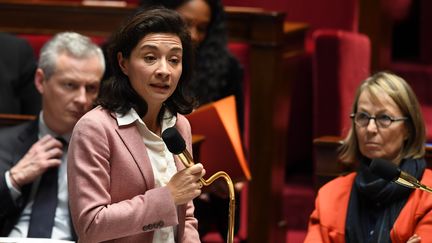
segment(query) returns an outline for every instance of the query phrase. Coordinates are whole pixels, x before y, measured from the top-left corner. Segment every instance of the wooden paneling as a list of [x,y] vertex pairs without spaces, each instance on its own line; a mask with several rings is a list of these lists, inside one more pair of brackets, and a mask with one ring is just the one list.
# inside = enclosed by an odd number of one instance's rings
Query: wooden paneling
[[2,0],[0,3],[0,30],[4,32],[34,34],[52,34],[63,31],[74,31],[89,35],[102,36],[108,36],[124,21],[125,17],[132,13],[137,6],[129,5],[123,7],[91,6],[85,5],[80,2],[44,1],[8,0]]
[[[250,110],[250,143],[249,160],[252,176],[249,189],[248,234],[248,242],[252,243],[275,242],[285,242],[285,230],[282,226],[282,188],[284,184],[285,156],[287,122],[280,118],[287,115],[289,111],[290,91],[291,84],[294,80],[297,71],[295,57],[303,53],[303,42],[308,25],[299,23],[284,23],[285,14],[281,12],[266,11],[259,9],[226,7],[229,35],[230,40],[241,41],[250,44],[250,87],[251,91]],[[0,0],[0,31],[16,33],[35,33],[52,34],[60,31],[71,30],[89,35],[104,36],[109,36],[136,7],[132,5],[127,5],[122,7],[96,6],[88,6],[78,2],[7,0]]]

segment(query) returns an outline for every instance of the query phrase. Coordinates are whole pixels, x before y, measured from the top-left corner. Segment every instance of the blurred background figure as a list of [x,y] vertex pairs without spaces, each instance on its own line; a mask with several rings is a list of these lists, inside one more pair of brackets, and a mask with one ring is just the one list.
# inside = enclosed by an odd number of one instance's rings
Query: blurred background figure
[[351,116],[352,126],[341,148],[340,160],[359,165],[357,171],[337,178],[324,185],[319,191],[315,204],[315,209],[310,216],[308,233],[305,242],[405,242],[414,243],[432,239],[432,226],[430,222],[432,215],[432,196],[426,192],[403,187],[394,183],[387,181],[371,173],[369,166],[371,160],[379,158],[396,165],[427,185],[432,185],[432,170],[426,169],[426,163],[424,158],[426,135],[424,122],[416,96],[410,87],[402,78],[390,73],[380,72],[366,79],[357,90]]
[[37,120],[0,130],[0,236],[11,237],[49,238],[67,240],[76,240],[69,214],[66,169],[66,160],[69,139],[76,122],[92,107],[93,103],[99,92],[99,84],[105,68],[105,64],[102,50],[87,37],[73,32],[63,32],[54,36],[42,49],[34,81],[37,89],[42,96],[42,107]]
[[34,77],[37,63],[32,48],[29,43],[25,40],[7,33],[0,33],[0,113],[15,114],[28,114],[35,115],[39,113],[41,106],[41,100],[40,95],[37,91],[34,84]]

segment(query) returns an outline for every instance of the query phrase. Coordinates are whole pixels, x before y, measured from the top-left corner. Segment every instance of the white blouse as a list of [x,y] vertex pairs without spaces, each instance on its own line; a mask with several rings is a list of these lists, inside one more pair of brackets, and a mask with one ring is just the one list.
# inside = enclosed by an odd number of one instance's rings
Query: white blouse
[[[128,125],[135,122],[139,130],[147,150],[148,155],[150,159],[155,180],[155,187],[159,187],[166,186],[170,179],[177,171],[173,154],[169,151],[161,137],[151,132],[139,116],[134,109],[132,109],[123,116],[117,113],[117,121],[119,126]],[[165,228],[158,229],[154,231],[153,243],[171,242],[174,243],[175,239],[176,227],[163,227]],[[166,129],[175,125],[177,118],[168,111],[166,110],[163,117],[161,127],[162,132]]]

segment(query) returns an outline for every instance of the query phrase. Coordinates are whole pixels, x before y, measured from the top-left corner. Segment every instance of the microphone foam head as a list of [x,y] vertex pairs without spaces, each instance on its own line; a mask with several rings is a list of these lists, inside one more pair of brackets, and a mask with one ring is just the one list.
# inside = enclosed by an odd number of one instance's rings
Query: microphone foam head
[[165,130],[162,134],[162,138],[168,149],[171,153],[175,154],[179,154],[186,150],[186,146],[185,141],[175,127],[170,127]]
[[392,162],[381,159],[373,159],[369,167],[370,171],[374,174],[388,181],[392,181],[397,180],[400,175],[401,172],[399,168],[393,163]]

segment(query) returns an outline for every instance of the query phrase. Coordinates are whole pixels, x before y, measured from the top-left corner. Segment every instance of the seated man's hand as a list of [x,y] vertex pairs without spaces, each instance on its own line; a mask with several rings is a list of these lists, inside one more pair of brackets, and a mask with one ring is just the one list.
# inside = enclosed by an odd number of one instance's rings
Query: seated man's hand
[[61,158],[63,154],[63,147],[62,143],[50,135],[46,135],[35,143],[30,149],[24,156],[15,166],[10,169],[11,180],[15,187],[19,188],[24,185],[30,183],[34,181],[49,168],[59,166],[61,163]]

